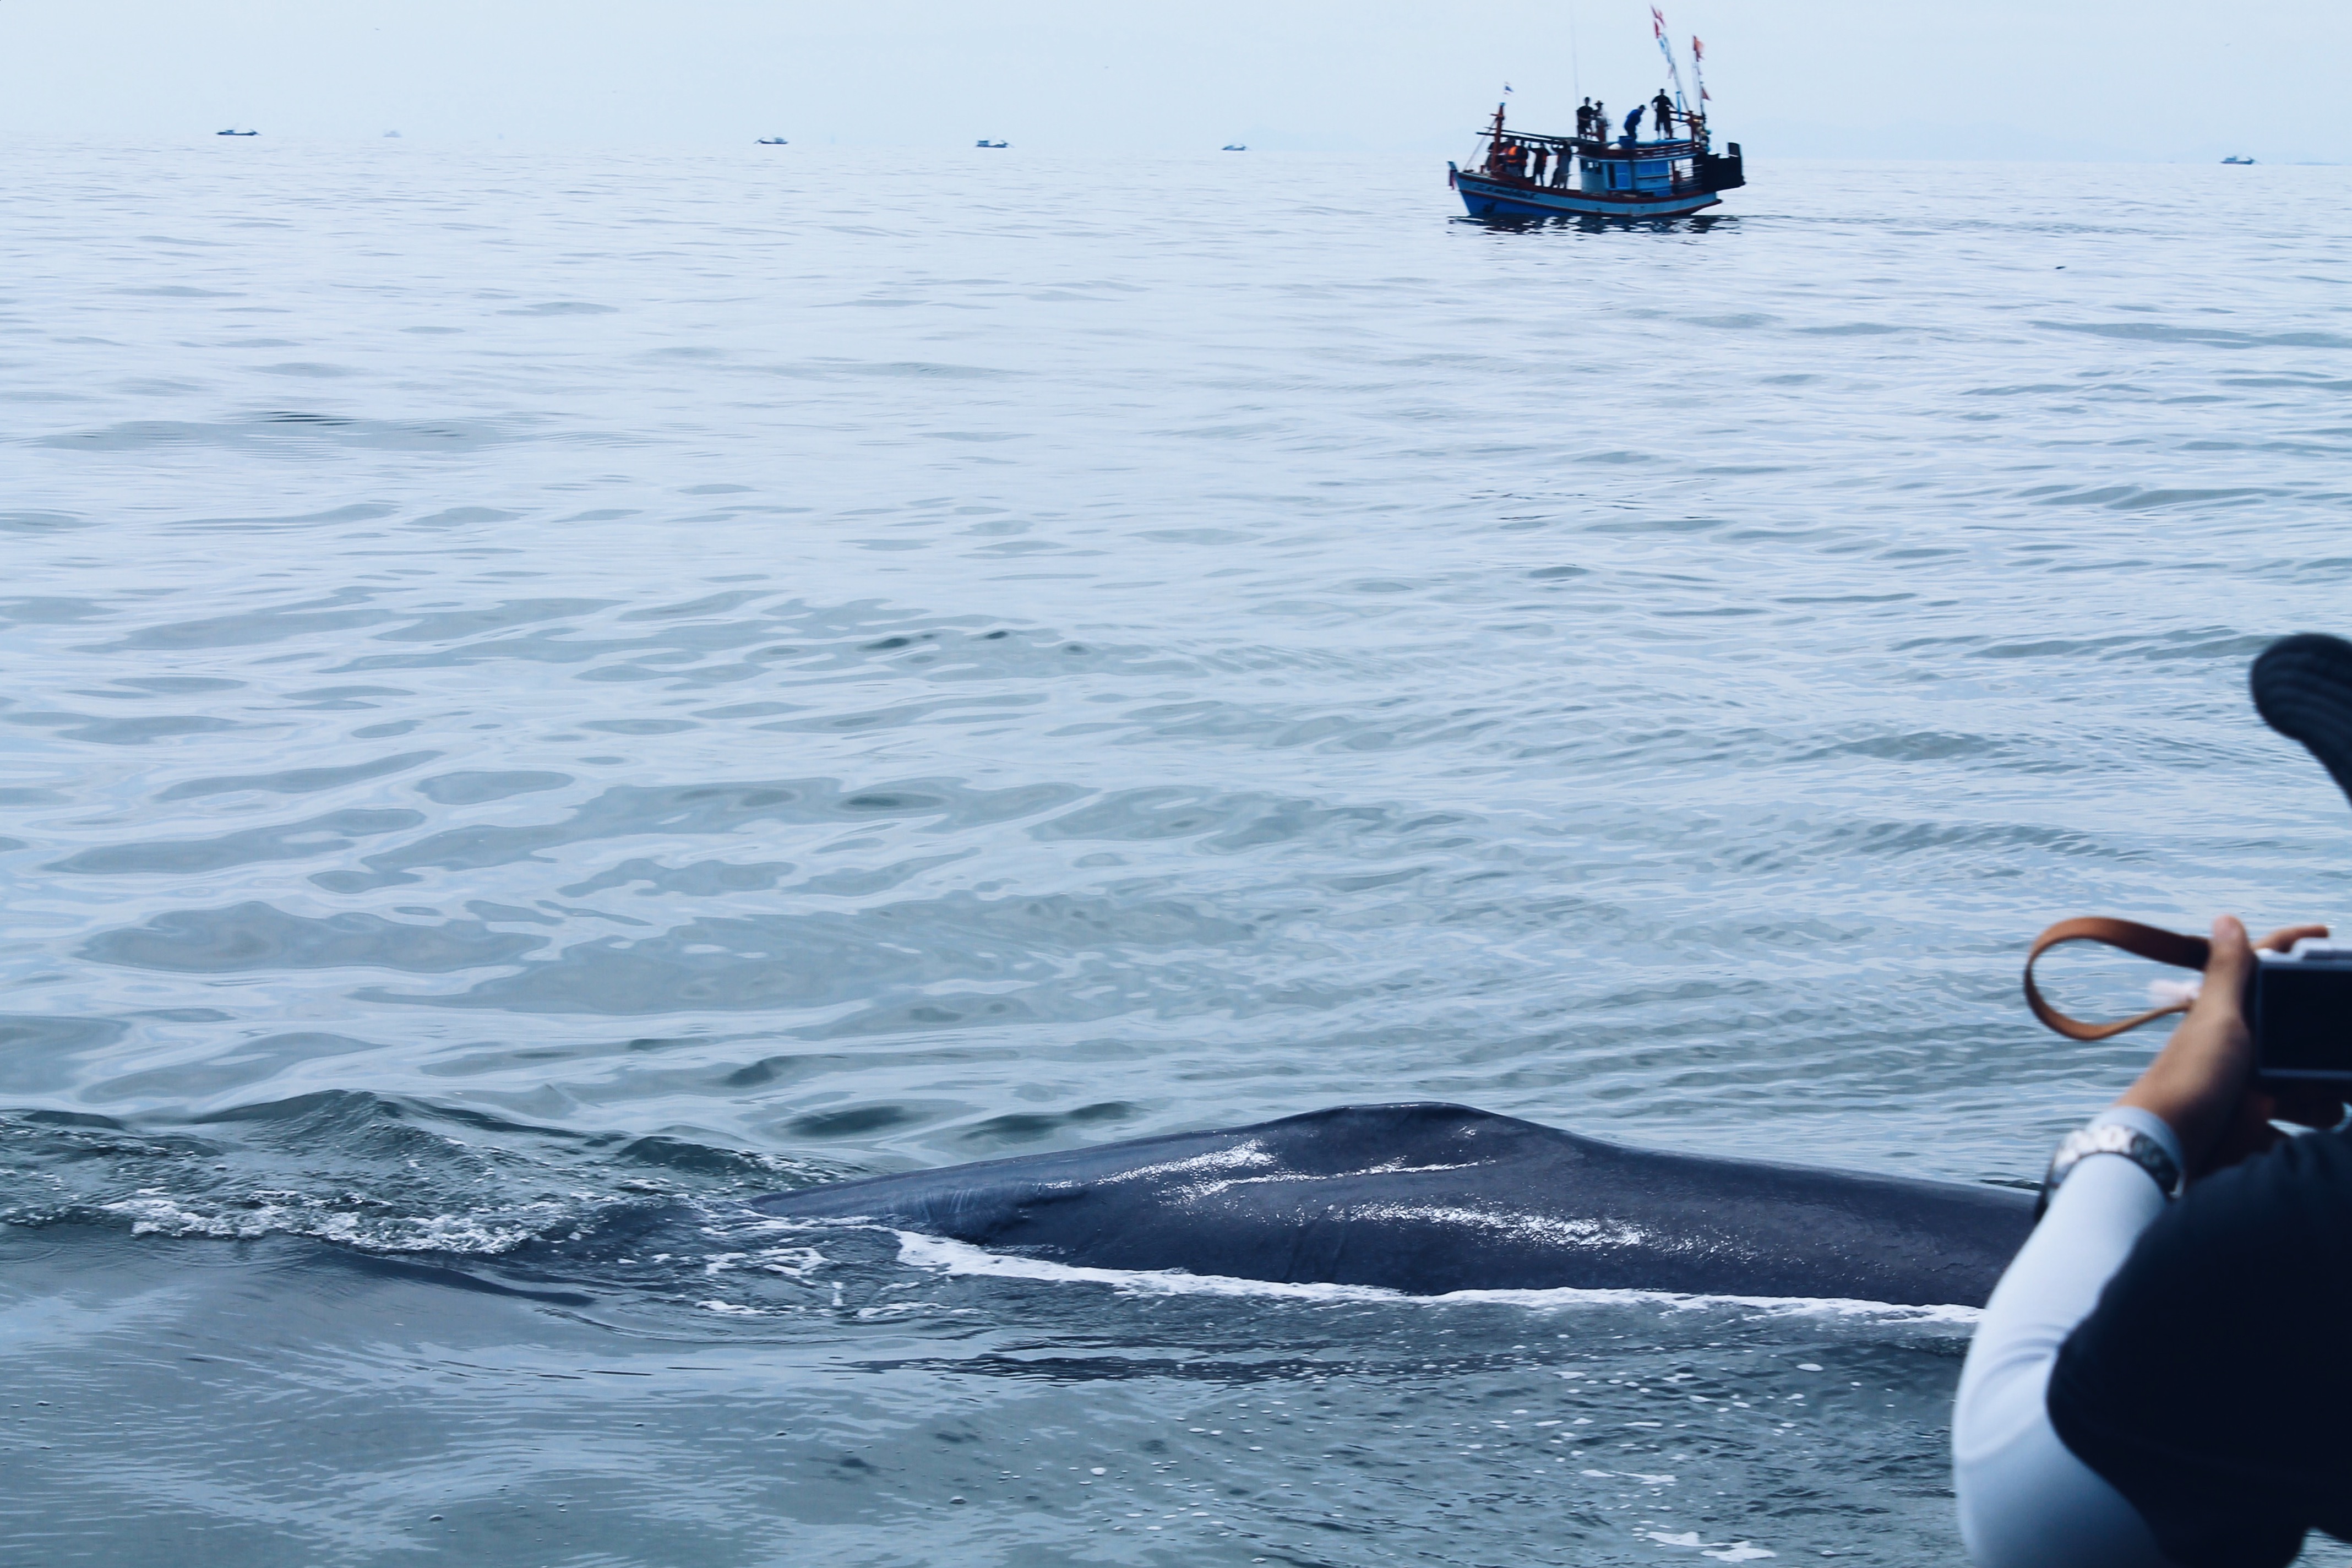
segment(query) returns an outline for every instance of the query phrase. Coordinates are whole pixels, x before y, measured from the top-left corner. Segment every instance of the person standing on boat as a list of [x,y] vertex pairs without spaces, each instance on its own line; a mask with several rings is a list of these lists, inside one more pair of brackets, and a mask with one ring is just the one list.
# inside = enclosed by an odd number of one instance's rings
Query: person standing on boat
[[1634,145],[1638,137],[1639,128],[1643,110],[1642,106],[1638,105],[1627,114],[1624,123],[1622,145],[1629,148]]
[[1594,102],[1590,133],[1592,139],[1605,144],[1608,137],[1610,122],[1607,114],[1604,102]]
[[1531,181],[1538,184],[1542,184],[1545,178],[1549,153],[1548,148],[1537,147],[1534,155]]
[[1651,103],[1656,135],[1659,140],[1671,139],[1674,104],[1663,87]]
[[1576,121],[1578,139],[1582,140],[1591,139],[1593,107],[1591,100],[1588,95],[1578,110]]

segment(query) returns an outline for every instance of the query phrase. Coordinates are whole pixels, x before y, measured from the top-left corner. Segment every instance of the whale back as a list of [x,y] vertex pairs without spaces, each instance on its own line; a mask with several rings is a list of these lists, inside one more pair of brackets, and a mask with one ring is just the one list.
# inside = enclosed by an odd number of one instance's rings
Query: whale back
[[859,1220],[1065,1263],[1117,1269],[1165,1270],[1282,1282],[1379,1286],[1420,1295],[1474,1289],[1618,1289],[1751,1297],[1847,1299],[1909,1305],[1980,1305],[2032,1226],[2030,1196],[2007,1189],[1637,1149],[1453,1104],[1339,1106],[1235,1130],[1177,1134],[870,1179],[754,1200],[761,1211],[783,1218]]

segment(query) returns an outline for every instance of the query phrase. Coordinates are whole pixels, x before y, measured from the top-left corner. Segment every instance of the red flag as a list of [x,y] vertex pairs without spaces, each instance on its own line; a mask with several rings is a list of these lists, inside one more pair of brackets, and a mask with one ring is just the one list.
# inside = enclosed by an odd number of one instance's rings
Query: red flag
[[[1703,42],[1695,35],[1692,39],[1692,49],[1695,58],[1703,61]],[[1654,7],[1654,16],[1656,14]]]
[[1651,7],[1654,23],[1654,37],[1663,40],[1664,22],[1662,11],[1654,5]]

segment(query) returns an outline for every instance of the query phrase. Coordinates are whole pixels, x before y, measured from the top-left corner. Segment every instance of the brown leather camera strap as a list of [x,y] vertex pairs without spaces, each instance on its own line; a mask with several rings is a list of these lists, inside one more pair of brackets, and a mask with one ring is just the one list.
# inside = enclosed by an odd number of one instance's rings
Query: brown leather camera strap
[[2039,990],[2034,978],[2034,963],[2048,949],[2070,942],[2094,942],[2176,967],[2202,971],[2208,961],[2210,944],[2205,938],[2188,936],[2131,921],[2096,917],[2064,920],[2047,928],[2034,940],[2027,959],[2022,981],[2026,998],[2036,1017],[2053,1030],[2075,1040],[2091,1041],[2112,1037],[2156,1019],[2189,1010],[2192,1004],[2186,999],[2118,1021],[2092,1024],[2068,1016],[2050,1005]]

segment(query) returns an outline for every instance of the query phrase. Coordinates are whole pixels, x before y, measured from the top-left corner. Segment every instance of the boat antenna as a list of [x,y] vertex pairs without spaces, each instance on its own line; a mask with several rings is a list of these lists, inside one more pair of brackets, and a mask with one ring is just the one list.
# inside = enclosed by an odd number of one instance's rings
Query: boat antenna
[[1568,7],[1568,25],[1570,37],[1571,52],[1572,87],[1577,95],[1581,99],[1580,76],[1580,51],[1579,47],[1575,6]]
[[1676,100],[1687,114],[1688,109],[1677,64],[1667,37],[1664,15],[1654,3],[1651,7],[1654,37],[1667,65],[1675,88]]

